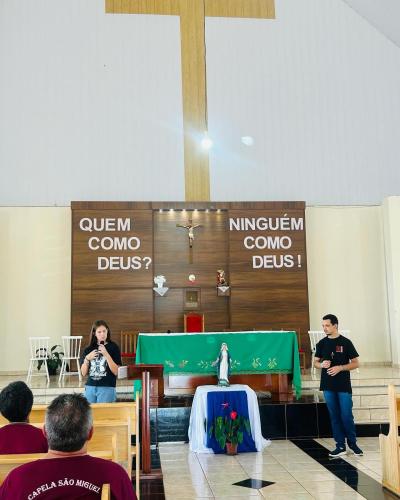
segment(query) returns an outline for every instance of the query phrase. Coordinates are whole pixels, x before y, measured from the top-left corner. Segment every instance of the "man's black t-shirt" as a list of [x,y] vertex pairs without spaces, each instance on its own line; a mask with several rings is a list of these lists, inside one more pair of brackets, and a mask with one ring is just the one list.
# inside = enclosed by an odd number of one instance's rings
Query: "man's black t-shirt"
[[[331,366],[343,365],[348,364],[350,360],[358,357],[359,356],[352,343],[348,338],[339,335],[339,337],[332,339],[328,337],[323,338],[316,346],[315,358],[320,358],[320,362],[327,360],[331,361]],[[346,370],[338,372],[335,376],[331,376],[327,373],[327,369],[322,368],[321,375],[320,390],[325,390],[337,392],[345,392],[352,393],[350,378],[350,372]]]
[[[109,367],[105,357],[100,354],[92,360],[91,359],[86,385],[92,386],[109,387],[116,387],[116,377],[112,372]],[[122,365],[120,351],[118,345],[111,341],[104,345],[113,360],[118,366]],[[88,346],[83,352],[80,363],[83,364],[85,357],[95,348]]]

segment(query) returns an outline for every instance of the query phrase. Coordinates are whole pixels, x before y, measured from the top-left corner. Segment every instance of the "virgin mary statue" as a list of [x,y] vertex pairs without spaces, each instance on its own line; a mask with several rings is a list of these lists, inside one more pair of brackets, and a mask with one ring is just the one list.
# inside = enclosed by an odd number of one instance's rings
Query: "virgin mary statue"
[[218,383],[219,386],[229,386],[229,377],[230,371],[231,357],[228,350],[228,346],[226,343],[222,343],[221,346],[219,356],[213,364],[214,366],[217,365],[217,369]]

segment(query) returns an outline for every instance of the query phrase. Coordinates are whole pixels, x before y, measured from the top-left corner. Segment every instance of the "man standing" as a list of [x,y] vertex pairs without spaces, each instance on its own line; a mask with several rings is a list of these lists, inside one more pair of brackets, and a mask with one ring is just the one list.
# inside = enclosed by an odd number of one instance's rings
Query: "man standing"
[[345,440],[347,437],[347,445],[355,455],[362,456],[364,452],[357,446],[354,419],[352,412],[352,391],[350,377],[350,371],[359,367],[358,354],[350,340],[340,335],[338,331],[338,318],[332,314],[328,314],[323,317],[322,326],[326,337],[319,342],[316,347],[314,366],[322,370],[320,388],[323,392],[330,416],[333,435],[337,448],[328,454],[332,457],[339,457],[346,454],[346,445]]
[[28,463],[16,468],[9,473],[0,488],[0,500],[15,500],[32,499],[40,496],[42,500],[100,499],[102,486],[105,482],[110,484],[111,496],[114,500],[137,500],[131,481],[126,472],[119,464],[88,455],[86,446],[93,433],[92,411],[86,398],[78,394],[64,394],[55,398],[46,411],[45,430],[49,446],[49,450],[45,458]]

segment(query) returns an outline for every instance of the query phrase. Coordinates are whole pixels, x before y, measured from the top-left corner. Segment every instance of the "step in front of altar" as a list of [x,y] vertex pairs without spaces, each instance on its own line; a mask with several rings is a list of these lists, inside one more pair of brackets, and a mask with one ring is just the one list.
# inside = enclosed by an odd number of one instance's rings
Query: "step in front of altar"
[[[389,376],[382,376],[378,378],[370,378],[368,368],[361,368],[359,373],[352,373],[353,407],[353,413],[356,423],[364,424],[371,423],[383,423],[388,422],[388,405],[387,388],[389,384],[394,384],[400,393],[400,376],[393,376],[393,373],[397,375],[397,370],[393,369],[389,372]],[[319,390],[319,379],[308,375],[302,382],[303,394],[314,395],[314,402],[324,402],[323,392]],[[384,375],[385,367],[381,373]],[[374,367],[374,374],[376,370]]]

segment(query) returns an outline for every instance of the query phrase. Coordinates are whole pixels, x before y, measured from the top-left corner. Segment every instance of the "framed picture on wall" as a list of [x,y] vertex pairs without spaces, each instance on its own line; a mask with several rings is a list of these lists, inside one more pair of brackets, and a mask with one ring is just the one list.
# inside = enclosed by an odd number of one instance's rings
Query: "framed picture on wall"
[[187,310],[196,310],[200,308],[200,289],[196,288],[191,288],[187,289],[184,289],[184,309]]

